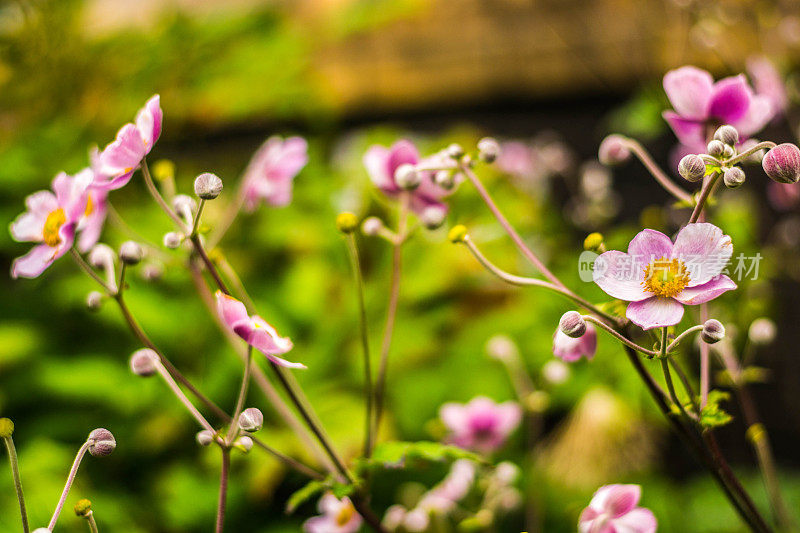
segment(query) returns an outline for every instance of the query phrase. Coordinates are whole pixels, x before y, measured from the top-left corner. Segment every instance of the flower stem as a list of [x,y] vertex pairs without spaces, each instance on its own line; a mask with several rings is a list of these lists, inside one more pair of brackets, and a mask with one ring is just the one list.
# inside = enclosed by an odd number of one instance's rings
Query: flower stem
[[75,478],[82,459],[90,444],[88,440],[80,448],[75,458],[71,468],[65,485],[53,515],[49,523],[48,528],[51,532],[54,529],[67,497],[72,484]]
[[647,151],[638,141],[629,138],[625,138],[625,143],[634,154],[662,187],[680,201],[688,203],[692,203],[692,196],[671,180],[667,174],[663,172],[653,160]]
[[141,163],[141,169],[147,189],[156,202],[161,208],[175,223],[185,234],[188,229],[183,221],[167,203],[159,192],[152,179],[147,162],[145,157]]
[[89,511],[89,512],[86,517],[87,522],[91,533],[99,533],[97,525],[93,515],[93,511]]
[[200,200],[197,211],[193,218],[193,224],[190,236],[194,236],[198,234],[198,231],[202,213],[206,202],[205,198]]
[[627,347],[651,357],[659,355],[657,352],[645,348],[635,343],[604,322],[591,315],[583,315],[582,318],[587,321],[593,323],[613,336]]
[[667,347],[666,351],[668,353],[674,350],[680,343],[684,339],[691,334],[702,330],[704,326],[702,325],[697,325],[692,327],[691,327],[679,334]]
[[777,145],[773,142],[769,141],[762,141],[746,151],[739,154],[726,162],[726,166],[732,166],[742,161],[749,156],[761,150],[766,149],[772,149]]
[[233,416],[232,416],[227,439],[226,444],[229,447],[233,442],[239,432],[238,423],[239,417],[241,413],[247,393],[250,379],[252,363],[252,346],[248,345],[246,361],[242,381],[237,400]]
[[[710,346],[706,343],[701,341],[700,348],[700,405],[701,409],[705,407],[707,403],[710,386]],[[707,303],[700,304],[700,319],[703,324],[708,320],[709,316]]]
[[222,456],[218,505],[217,510],[216,527],[215,529],[216,533],[223,533],[226,508],[229,471],[230,465],[230,449],[225,447],[221,447]]
[[203,429],[207,430],[214,434],[215,430],[211,425],[184,394],[178,385],[164,366],[160,361],[154,361],[154,363],[158,372],[162,377],[170,389],[178,399],[182,403]]
[[714,186],[722,174],[718,172],[714,172],[705,182],[690,218],[689,223],[693,223],[697,222],[702,212],[706,202]]
[[3,438],[8,454],[15,490],[19,505],[22,524],[24,533],[29,533],[30,529],[29,528],[28,519],[23,491],[21,481],[19,470],[17,452],[11,435]]

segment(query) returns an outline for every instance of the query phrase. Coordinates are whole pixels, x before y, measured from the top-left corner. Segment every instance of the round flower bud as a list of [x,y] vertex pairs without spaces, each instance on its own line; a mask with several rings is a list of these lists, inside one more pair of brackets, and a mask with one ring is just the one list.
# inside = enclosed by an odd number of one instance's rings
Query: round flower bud
[[724,151],[723,152],[723,156],[725,159],[729,159],[735,155],[735,151],[733,147],[729,145],[725,145]]
[[14,423],[8,418],[0,418],[0,438],[8,438],[12,436],[14,429]]
[[130,266],[138,264],[143,259],[143,250],[139,243],[132,241],[125,241],[120,247],[119,255],[122,262]]
[[408,164],[402,164],[395,170],[394,179],[398,187],[405,190],[412,190],[418,187],[421,182],[421,175],[416,169],[414,165]]
[[626,161],[630,156],[630,151],[623,136],[617,134],[613,134],[606,137],[601,143],[598,150],[598,158],[601,164],[608,166],[616,165]]
[[244,453],[248,453],[252,448],[254,444],[252,438],[246,436],[242,436],[237,438],[233,445],[235,447],[240,450]]
[[159,359],[155,351],[148,348],[145,348],[135,351],[131,356],[129,363],[132,372],[138,376],[147,377],[154,375],[157,371],[156,363]]
[[700,336],[703,341],[708,344],[713,344],[722,340],[725,336],[725,329],[721,322],[715,319],[710,319],[705,322]]
[[604,237],[601,233],[595,232],[590,234],[585,238],[584,243],[584,250],[589,251],[598,251],[604,244]]
[[775,339],[777,331],[776,325],[771,319],[764,317],[753,320],[748,331],[748,339],[754,344],[759,345],[763,345],[771,343]]
[[368,236],[377,236],[384,227],[382,220],[377,217],[369,217],[362,222],[361,228],[363,233]]
[[198,444],[205,447],[210,445],[214,441],[214,436],[212,432],[208,430],[200,430],[196,435],[196,440]]
[[105,244],[99,243],[94,246],[90,251],[87,258],[90,265],[96,268],[104,268],[108,265],[114,265],[115,254],[112,248]]
[[723,180],[726,187],[733,189],[737,188],[742,185],[745,181],[746,176],[744,172],[741,168],[737,167],[732,167],[725,170],[723,176]]
[[705,161],[699,156],[694,154],[690,154],[683,157],[680,161],[678,167],[678,171],[681,176],[688,181],[694,182],[698,181],[704,177],[706,169]]
[[420,216],[420,220],[425,227],[430,230],[435,230],[442,226],[445,221],[447,214],[446,210],[437,206],[429,206],[423,210]]
[[775,181],[781,183],[796,183],[800,177],[800,150],[795,144],[785,143],[772,148],[765,156],[762,161],[762,166],[766,174]]
[[499,155],[501,150],[499,143],[496,139],[489,137],[485,137],[478,142],[479,159],[487,163],[491,163],[495,161]]
[[97,457],[110,455],[114,450],[116,446],[116,442],[114,437],[110,431],[104,428],[98,428],[91,432],[88,438],[89,443],[88,450],[91,455]]
[[264,418],[262,412],[256,408],[248,408],[243,410],[239,417],[238,422],[239,428],[245,431],[252,432],[259,431],[262,427]]
[[737,132],[736,128],[730,125],[723,125],[717,129],[714,135],[714,140],[720,141],[726,145],[730,146],[734,146],[738,143],[739,137],[738,130]]
[[462,146],[457,143],[452,143],[444,150],[447,156],[453,159],[459,159],[464,156],[465,152]]
[[573,338],[578,338],[584,335],[587,329],[587,325],[583,317],[576,311],[567,311],[561,318],[559,324],[559,329],[566,335]]
[[336,225],[338,230],[343,233],[347,234],[351,233],[357,229],[358,225],[358,219],[356,215],[352,213],[348,212],[344,212],[337,215],[336,220]]
[[212,173],[202,173],[194,180],[194,190],[196,195],[200,198],[206,200],[212,200],[218,197],[223,188],[223,182],[219,177]]
[[74,511],[77,516],[82,517],[86,517],[92,512],[91,505],[91,501],[87,499],[81,499],[74,505]]
[[448,239],[453,243],[458,243],[463,242],[467,236],[467,228],[463,225],[456,225],[449,230],[448,235]]
[[441,170],[434,173],[433,179],[434,183],[440,187],[447,190],[452,190],[455,186],[455,177],[453,172],[449,170]]
[[91,291],[87,296],[86,301],[86,305],[88,309],[92,311],[96,311],[100,309],[102,305],[103,299],[103,294],[97,291]]
[[712,156],[719,157],[723,155],[725,151],[725,144],[717,140],[713,140],[707,144],[707,153]]
[[159,279],[163,276],[164,272],[164,265],[159,262],[152,262],[147,264],[142,268],[141,272],[141,276],[147,281],[154,281]]
[[185,214],[194,213],[197,208],[197,204],[195,200],[191,197],[187,195],[183,194],[179,194],[174,197],[172,203],[173,208],[180,214]]
[[177,232],[167,232],[163,237],[163,243],[165,247],[171,249],[175,249],[179,247],[183,240],[183,235]]

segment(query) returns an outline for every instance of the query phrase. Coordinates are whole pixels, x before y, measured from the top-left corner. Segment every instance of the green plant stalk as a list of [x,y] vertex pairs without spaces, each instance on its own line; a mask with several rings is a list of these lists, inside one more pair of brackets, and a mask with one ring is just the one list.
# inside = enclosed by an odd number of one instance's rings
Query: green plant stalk
[[87,440],[81,447],[76,455],[66,481],[65,486],[60,497],[47,529],[52,531],[54,528],[65,503],[70,489],[75,478],[82,459],[89,447],[90,442]]
[[230,449],[225,447],[221,447],[222,456],[220,480],[216,522],[215,529],[216,533],[222,533],[224,528],[224,524],[227,500],[227,494],[230,463]]
[[248,345],[246,361],[241,384],[233,416],[231,417],[231,421],[226,441],[226,445],[230,447],[239,432],[238,422],[244,403],[247,393],[250,380],[252,361],[252,346]]
[[10,435],[3,438],[8,454],[15,490],[19,505],[22,524],[24,533],[29,533],[30,529],[28,523],[28,519],[25,502],[18,465],[18,458],[13,440],[13,439]]

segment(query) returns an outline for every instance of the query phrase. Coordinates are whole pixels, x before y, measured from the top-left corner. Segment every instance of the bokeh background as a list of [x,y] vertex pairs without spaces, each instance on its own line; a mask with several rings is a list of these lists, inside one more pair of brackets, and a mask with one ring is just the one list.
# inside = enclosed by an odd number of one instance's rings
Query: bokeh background
[[[747,57],[766,54],[786,76],[791,97],[797,96],[794,69],[800,56],[800,16],[796,2],[589,0],[169,0],[6,0],[0,3],[0,216],[7,224],[22,210],[24,196],[47,186],[57,171],[75,172],[86,165],[88,146],[107,143],[151,94],[160,93],[165,116],[163,134],[151,158],[175,162],[179,189],[188,193],[198,172],[214,171],[232,192],[253,151],[271,134],[301,134],[310,141],[310,162],[296,180],[295,199],[287,209],[263,209],[239,219],[222,245],[266,318],[295,341],[294,357],[310,367],[297,375],[342,451],[355,457],[361,441],[361,371],[356,302],[343,241],[333,222],[342,209],[392,220],[393,211],[374,193],[360,160],[367,146],[411,136],[429,153],[456,141],[470,147],[485,134],[526,141],[537,159],[536,173],[515,178],[489,167],[481,173],[509,217],[556,271],[590,299],[605,298],[596,286],[579,282],[576,265],[587,232],[603,231],[611,248],[623,247],[642,225],[672,232],[682,220],[670,216],[668,197],[636,163],[611,172],[596,166],[596,147],[606,134],[616,130],[642,139],[666,167],[675,141],[659,115],[668,105],[660,84],[664,71],[685,64],[698,64],[720,76],[743,71]],[[566,383],[551,385],[541,376],[558,319],[569,305],[549,295],[501,285],[445,238],[447,226],[464,222],[489,255],[508,270],[533,275],[472,189],[464,185],[455,195],[445,229],[420,233],[407,245],[400,311],[390,368],[386,438],[433,439],[441,437],[436,411],[444,401],[466,401],[480,393],[502,401],[514,395],[502,365],[486,356],[486,340],[502,332],[516,341],[535,383],[548,394],[543,429],[524,482],[540,509],[542,532],[573,531],[579,513],[600,483],[638,482],[663,531],[731,532],[743,530],[721,493],[669,433],[617,345],[603,337],[595,360],[573,364]],[[128,371],[128,355],[139,347],[112,305],[92,314],[83,305],[92,284],[65,258],[35,281],[0,277],[0,415],[13,418],[29,510],[35,526],[47,523],[74,453],[93,427],[108,427],[119,443],[110,458],[86,458],[59,525],[60,532],[86,528],[69,510],[81,496],[92,499],[101,532],[208,532],[215,512],[219,455],[194,444],[195,426],[159,381],[136,378]],[[800,509],[800,362],[799,358],[800,222],[796,206],[769,204],[764,173],[754,167],[745,186],[722,201],[714,217],[743,252],[764,254],[759,276],[713,306],[740,350],[747,344],[747,328],[756,317],[772,317],[779,327],[776,342],[753,350],[755,364],[766,369],[752,387],[773,442],[791,509]],[[175,252],[169,252],[161,279],[131,278],[130,304],[145,329],[189,377],[220,405],[232,409],[242,366],[208,316]],[[285,516],[284,502],[304,481],[256,450],[234,460],[228,528],[232,531],[296,532],[314,504]],[[377,347],[387,298],[390,254],[384,241],[361,238],[372,342]],[[113,197],[114,206],[142,238],[159,244],[171,223],[149,200],[139,178]],[[724,446],[758,503],[766,510],[766,498],[733,401],[734,422],[721,430]],[[312,460],[262,397],[250,395],[268,418],[262,438],[287,453]],[[380,511],[403,495],[403,481],[435,481],[444,471],[434,466],[383,485],[373,500]],[[0,470],[0,530],[16,532],[19,524],[10,476],[4,462]],[[796,141],[798,115],[790,112],[762,135],[777,142]],[[0,270],[27,250],[0,231]],[[109,222],[103,239],[113,245],[130,238],[126,230]],[[521,461],[522,438],[519,433],[499,457]],[[520,531],[524,517],[513,512],[497,530]],[[220,220],[226,194],[206,210],[205,222]],[[696,369],[696,353],[686,351],[686,364]]]

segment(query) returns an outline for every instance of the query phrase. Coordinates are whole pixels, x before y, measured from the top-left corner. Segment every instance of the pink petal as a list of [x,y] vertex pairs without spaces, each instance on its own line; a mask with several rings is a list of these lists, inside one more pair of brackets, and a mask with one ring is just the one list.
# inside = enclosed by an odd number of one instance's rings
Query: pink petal
[[505,436],[509,434],[515,430],[519,424],[522,416],[521,408],[516,402],[508,401],[497,406],[496,411],[498,418],[498,432]]
[[638,301],[630,303],[627,308],[626,315],[632,322],[646,330],[652,329],[658,327],[671,326],[677,324],[681,321],[684,311],[683,306],[677,301],[671,298],[665,298],[656,296],[643,301]]
[[93,208],[91,213],[83,219],[79,225],[80,234],[78,240],[78,251],[84,253],[93,247],[98,241],[102,232],[107,213],[106,192],[96,189],[90,189],[89,193],[92,203]]
[[704,284],[698,286],[685,288],[682,292],[675,296],[676,300],[684,304],[691,305],[695,305],[707,302],[730,290],[738,288],[736,283],[727,276],[721,275]]
[[454,402],[450,402],[442,405],[439,410],[439,417],[448,429],[454,432],[460,432],[466,427],[467,414],[465,406]]
[[687,119],[671,111],[666,111],[661,114],[669,125],[681,143],[689,147],[694,151],[705,151],[706,144],[704,137],[705,124],[692,119]]
[[33,278],[37,277],[52,264],[56,257],[58,250],[45,244],[40,244],[33,247],[31,251],[27,254],[14,260],[11,267],[11,276],[15,279],[19,277],[28,278]]
[[291,137],[282,142],[275,154],[274,160],[270,161],[266,169],[266,176],[272,180],[285,181],[292,180],[308,162],[309,157],[307,152],[308,148],[308,143],[303,137]]
[[117,134],[116,139],[111,143],[96,157],[93,165],[94,169],[99,175],[112,178],[127,174],[137,167],[147,153],[144,141],[135,125],[129,123],[122,127]]
[[712,95],[709,105],[708,112],[709,116],[717,118],[724,123],[729,124],[743,117],[746,113],[750,105],[750,101],[753,94],[744,75],[741,75],[725,78],[714,84]]
[[686,66],[669,72],[664,76],[663,83],[665,91],[673,107],[677,113],[689,119],[704,120],[707,116],[707,111],[712,94],[713,78],[708,72],[693,66]]
[[394,183],[394,174],[398,167],[403,164],[409,164],[416,165],[420,160],[419,152],[413,143],[407,140],[400,140],[393,144],[389,151],[389,156],[386,165],[388,173]]
[[244,304],[234,298],[219,291],[215,294],[217,302],[217,307],[218,315],[227,326],[232,328],[235,323],[245,320],[249,320],[249,316]]
[[770,120],[775,116],[776,111],[772,103],[768,97],[763,95],[757,95],[752,97],[747,111],[740,119],[730,122],[739,132],[741,136],[748,137],[756,133],[765,127]]
[[645,229],[636,235],[629,244],[628,249],[628,255],[639,265],[644,266],[657,259],[670,257],[673,246],[671,239],[662,233],[651,229]]
[[603,290],[612,297],[628,301],[637,301],[649,298],[651,294],[645,291],[642,286],[644,275],[643,267],[627,254],[616,250],[603,253],[594,261],[593,280]]
[[392,191],[396,192],[398,189],[394,183],[393,176],[388,175],[387,164],[389,157],[389,150],[383,146],[373,145],[368,149],[363,158],[363,162],[366,168],[371,180],[375,186],[384,191]]
[[578,529],[579,533],[614,533],[610,526],[606,526],[603,530],[594,529],[595,521],[601,514],[599,511],[590,506],[585,508],[580,515],[579,520]]
[[682,261],[690,273],[689,287],[694,287],[706,283],[720,274],[727,264],[733,252],[733,248],[730,236],[724,235],[721,229],[710,223],[696,223],[685,226],[676,237],[672,253],[672,257]]
[[632,510],[623,516],[613,520],[613,525],[616,533],[655,533],[657,529],[657,521],[654,515],[649,509],[643,508],[637,508]]
[[641,486],[632,484],[619,484],[609,486],[608,489],[604,494],[602,505],[598,506],[614,517],[618,517],[630,511],[635,508],[641,496]]
[[320,499],[318,503],[318,509],[320,513],[334,515],[339,511],[343,504],[331,493],[325,493]]
[[589,323],[586,333],[582,336],[578,338],[569,337],[558,329],[554,335],[553,348],[553,352],[555,356],[566,362],[574,362],[583,357],[590,359],[595,355],[597,346],[597,336],[596,329]]
[[[22,242],[41,242],[43,239],[43,230],[47,215],[50,211],[40,213],[37,205],[37,212],[27,211],[19,215],[10,225],[10,232],[15,241]],[[52,197],[52,194],[47,191],[42,191],[31,196],[43,196]],[[51,211],[58,208],[56,204]]]
[[768,58],[761,56],[759,57],[752,57],[747,60],[747,70],[752,81],[757,94],[768,98],[772,106],[772,110],[776,115],[784,113],[788,105],[788,97],[785,84],[783,78],[779,72]]
[[50,191],[44,190],[31,194],[26,198],[25,203],[28,211],[35,214],[45,216],[59,207],[57,197]]
[[160,135],[162,126],[163,113],[160,107],[160,96],[157,94],[150,98],[143,108],[137,114],[135,123],[140,135],[146,146],[146,153],[149,153]]

